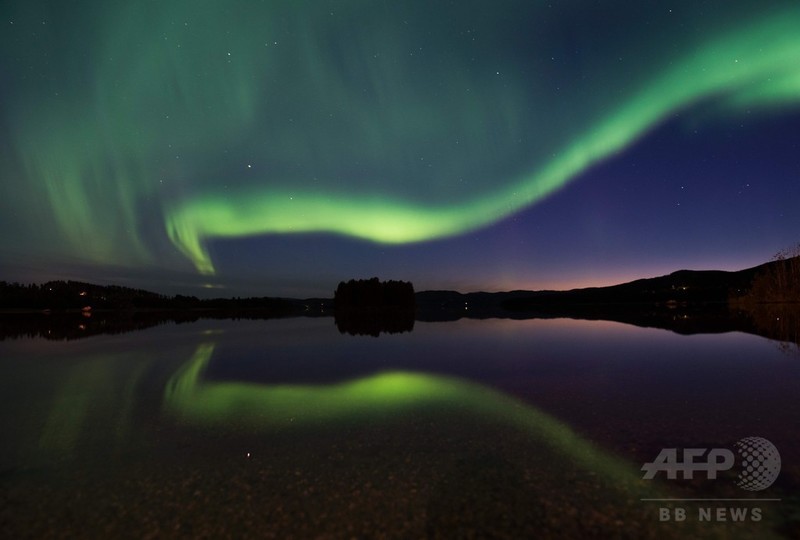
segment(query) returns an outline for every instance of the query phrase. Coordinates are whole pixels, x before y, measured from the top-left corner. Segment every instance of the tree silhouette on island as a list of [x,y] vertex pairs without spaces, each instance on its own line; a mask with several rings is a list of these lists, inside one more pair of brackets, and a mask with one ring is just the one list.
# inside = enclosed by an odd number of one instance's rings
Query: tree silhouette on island
[[415,316],[416,296],[411,282],[393,281],[382,282],[376,277],[366,280],[351,280],[347,282],[340,282],[334,294],[334,309],[335,323],[340,332],[355,335],[369,335],[377,337],[381,332],[396,333],[413,331]]
[[347,282],[340,282],[334,294],[334,302],[336,309],[345,308],[413,308],[415,304],[415,294],[413,285],[409,282],[391,280],[383,282],[376,277],[366,280],[351,280]]

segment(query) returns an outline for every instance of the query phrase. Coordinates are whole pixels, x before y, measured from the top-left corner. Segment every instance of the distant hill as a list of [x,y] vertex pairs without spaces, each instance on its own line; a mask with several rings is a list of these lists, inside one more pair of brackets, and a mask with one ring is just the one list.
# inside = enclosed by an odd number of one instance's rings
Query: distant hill
[[733,296],[742,296],[748,292],[753,280],[760,270],[760,266],[749,269],[733,272],[711,270],[705,271],[680,270],[665,276],[641,279],[612,286],[577,289],[566,291],[544,291],[507,300],[505,304],[508,309],[519,309],[529,305],[536,305],[557,303],[582,304],[621,304],[642,303],[651,304],[694,303],[725,303]]
[[598,319],[610,312],[650,310],[655,307],[669,309],[677,307],[708,310],[716,308],[726,309],[729,302],[748,298],[753,283],[757,276],[768,275],[798,262],[794,259],[773,261],[754,267],[738,271],[700,270],[680,270],[664,276],[640,279],[612,286],[584,288],[562,291],[526,291],[461,293],[453,291],[426,291],[417,293],[417,319],[422,320],[449,320],[465,317],[477,318],[498,317],[525,318],[531,316],[555,316],[579,313],[584,316],[596,315]]
[[753,284],[757,278],[774,274],[789,274],[789,269],[794,267],[800,260],[799,258],[772,261],[750,268],[736,271],[700,270],[680,270],[661,277],[640,279],[625,283],[606,287],[586,288],[567,291],[548,291],[534,292],[527,296],[516,295],[503,303],[507,309],[524,309],[530,306],[553,304],[650,304],[669,305],[726,303],[746,298],[750,295]]
[[88,310],[96,311],[101,310],[210,310],[234,312],[245,311],[258,311],[275,316],[306,313],[317,315],[331,308],[332,302],[328,299],[297,299],[266,297],[200,299],[196,297],[180,295],[168,296],[145,290],[119,286],[107,286],[75,281],[53,281],[41,284],[29,284],[9,283],[0,281],[0,309],[5,310],[67,311]]

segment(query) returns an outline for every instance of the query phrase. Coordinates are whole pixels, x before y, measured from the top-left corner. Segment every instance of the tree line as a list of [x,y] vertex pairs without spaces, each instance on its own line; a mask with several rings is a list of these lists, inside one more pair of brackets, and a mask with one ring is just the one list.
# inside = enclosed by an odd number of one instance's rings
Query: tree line
[[152,292],[120,286],[102,286],[76,281],[52,281],[41,284],[25,284],[0,281],[0,309],[35,309],[46,310],[81,309],[88,306],[94,309],[111,309],[145,307],[165,307],[176,299]]
[[347,282],[339,282],[334,294],[334,302],[336,309],[345,308],[413,308],[415,304],[415,297],[413,285],[409,282],[391,280],[383,282],[376,277],[369,279],[351,280]]
[[754,278],[749,293],[743,299],[750,302],[785,303],[800,303],[800,244],[792,248],[781,250],[773,258],[773,263],[768,265]]
[[74,281],[52,281],[42,284],[23,284],[0,281],[0,309],[13,310],[80,310],[88,307],[94,310],[128,310],[145,309],[168,310],[204,309],[223,310],[265,310],[277,313],[288,313],[296,308],[287,299],[265,297],[200,299],[194,296],[177,295],[169,296],[144,290],[120,286],[106,286]]

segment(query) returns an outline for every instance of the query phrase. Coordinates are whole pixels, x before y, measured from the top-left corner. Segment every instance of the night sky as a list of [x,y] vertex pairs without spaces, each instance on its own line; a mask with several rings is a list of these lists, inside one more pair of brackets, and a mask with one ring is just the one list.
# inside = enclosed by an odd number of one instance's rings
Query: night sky
[[413,1],[3,0],[0,13],[0,281],[70,279],[144,287],[158,292],[209,295],[330,296],[339,280],[373,276],[409,280],[419,289],[492,290],[558,288],[610,284],[684,268],[733,270],[757,265],[800,238],[800,2],[788,1]]

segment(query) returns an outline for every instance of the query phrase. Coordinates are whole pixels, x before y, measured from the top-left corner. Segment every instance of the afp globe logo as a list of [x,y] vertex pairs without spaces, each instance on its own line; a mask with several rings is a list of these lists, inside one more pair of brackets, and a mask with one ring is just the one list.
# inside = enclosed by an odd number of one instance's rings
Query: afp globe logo
[[740,488],[750,491],[760,491],[769,488],[778,477],[781,467],[781,459],[777,448],[769,441],[761,437],[746,437],[733,444],[739,456],[737,460],[734,450],[727,448],[663,448],[656,458],[651,462],[644,463],[641,470],[645,472],[642,479],[651,480],[659,473],[665,473],[668,480],[691,480],[695,478],[695,473],[705,473],[707,479],[716,480],[721,472],[733,470],[738,472],[735,482]]
[[766,489],[772,485],[778,476],[781,468],[781,458],[777,449],[769,440],[759,437],[746,437],[736,442],[735,446],[739,455],[739,460],[741,469],[735,483],[741,488],[751,491],[760,491]]

